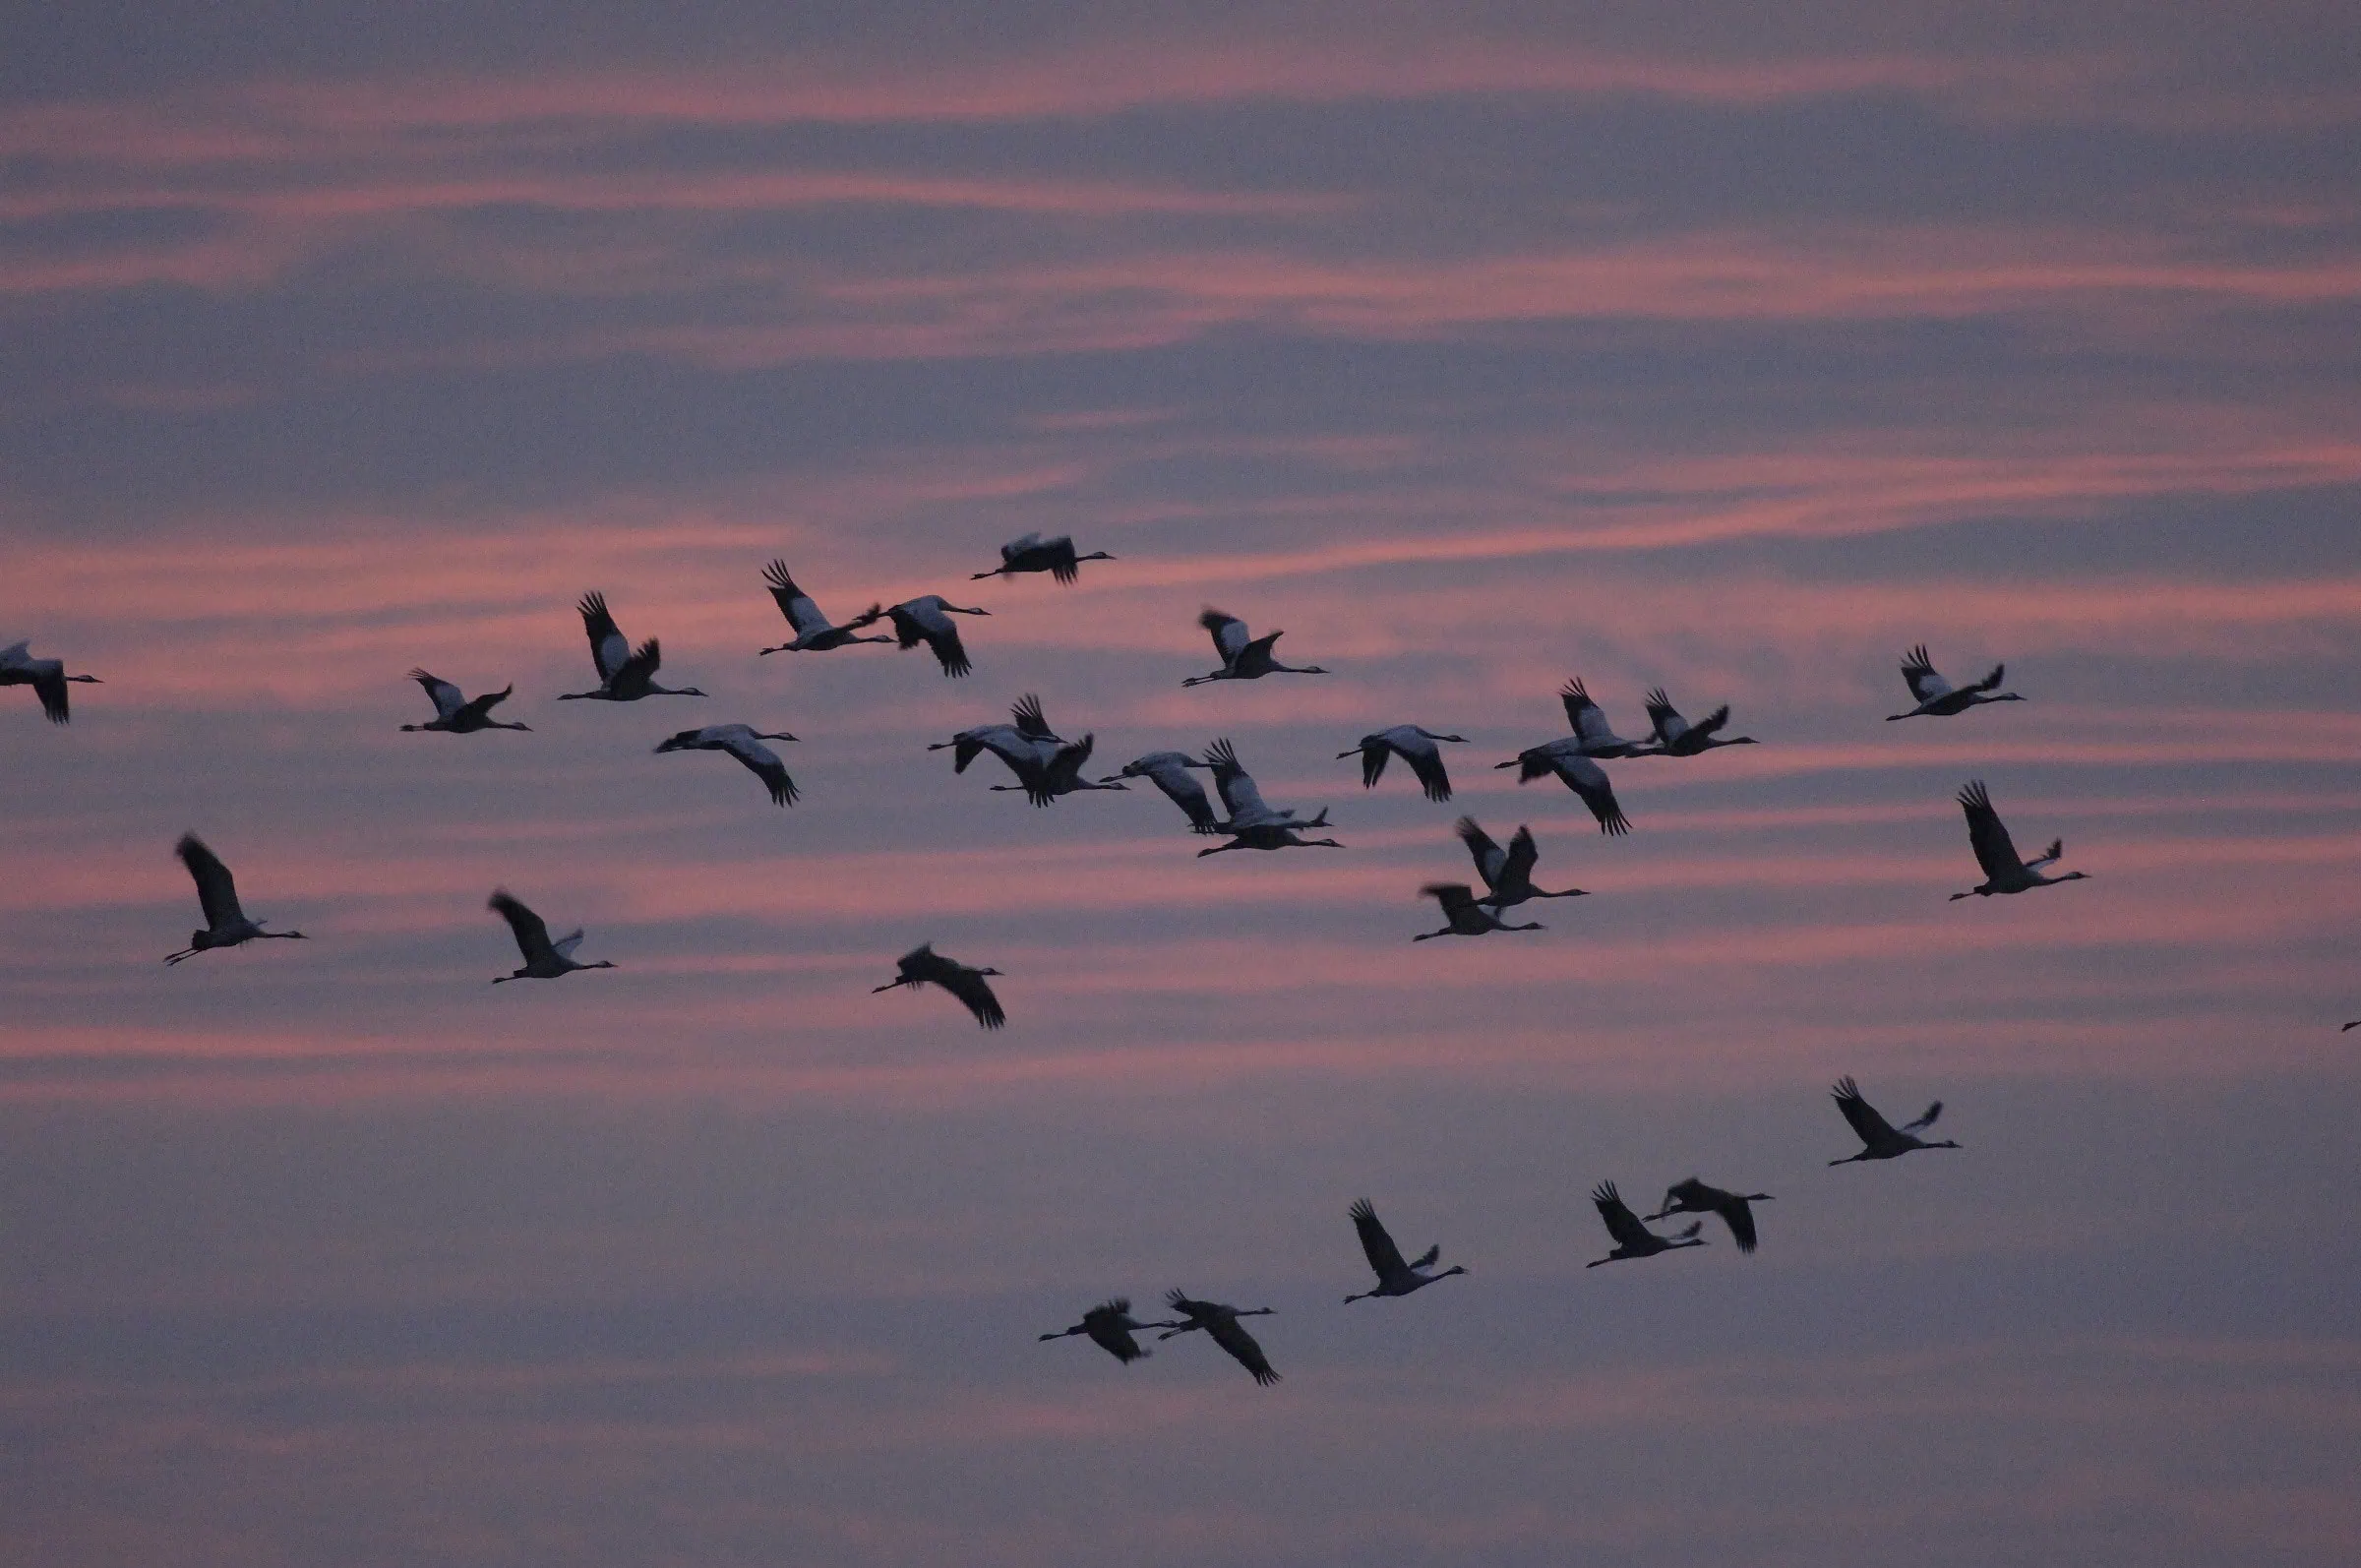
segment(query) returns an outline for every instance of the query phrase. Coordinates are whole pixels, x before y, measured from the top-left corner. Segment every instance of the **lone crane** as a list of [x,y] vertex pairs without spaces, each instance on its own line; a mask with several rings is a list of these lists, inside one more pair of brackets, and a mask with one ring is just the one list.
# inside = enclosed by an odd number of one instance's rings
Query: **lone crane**
[[46,717],[53,723],[62,725],[70,721],[68,683],[103,684],[98,677],[87,674],[65,675],[62,659],[33,659],[30,653],[30,638],[0,649],[0,687],[31,686]]
[[1085,561],[1117,559],[1104,551],[1077,557],[1071,537],[1060,535],[1045,539],[1039,532],[1032,532],[1000,546],[1001,566],[991,571],[971,574],[971,581],[997,576],[1047,572],[1059,583],[1070,585],[1079,579],[1078,564]]
[[1442,930],[1414,935],[1413,941],[1451,935],[1477,936],[1496,932],[1521,932],[1545,930],[1540,923],[1513,925],[1503,923],[1494,910],[1486,909],[1474,897],[1472,889],[1465,883],[1429,883],[1421,887],[1421,895],[1436,898],[1447,922]]
[[702,697],[706,694],[696,689],[668,689],[655,684],[652,678],[661,664],[660,642],[651,637],[634,651],[611,615],[601,591],[590,591],[577,604],[601,683],[594,691],[560,694],[560,699],[591,699],[628,702],[652,695],[671,694]]
[[1741,1195],[1710,1185],[1693,1176],[1668,1187],[1663,1208],[1657,1213],[1644,1218],[1652,1223],[1682,1213],[1716,1214],[1725,1223],[1740,1252],[1750,1254],[1757,1249],[1757,1233],[1749,1203],[1772,1200],[1773,1195],[1759,1192]]
[[814,600],[797,585],[783,560],[775,559],[764,568],[764,579],[779,610],[796,634],[789,642],[758,650],[761,655],[782,651],[828,651],[856,643],[883,643],[895,640],[886,634],[859,635],[855,633],[883,617],[885,611],[876,602],[852,621],[841,625],[832,624]]
[[1629,833],[1630,825],[1617,802],[1605,770],[1583,752],[1580,737],[1569,737],[1522,752],[1517,757],[1494,765],[1496,769],[1518,767],[1520,785],[1552,773],[1582,800],[1605,835],[1620,836]]
[[1080,1322],[1062,1331],[1040,1334],[1038,1340],[1044,1342],[1074,1336],[1085,1336],[1124,1364],[1151,1355],[1153,1351],[1139,1345],[1134,1337],[1136,1333],[1155,1329],[1178,1328],[1178,1324],[1171,1322],[1142,1323],[1130,1318],[1130,1299],[1118,1296],[1086,1311]]
[[1399,754],[1412,769],[1429,801],[1439,803],[1450,801],[1452,791],[1437,742],[1465,743],[1465,736],[1424,731],[1421,726],[1404,724],[1362,737],[1355,749],[1337,754],[1338,760],[1357,755],[1362,758],[1364,788],[1374,788],[1392,755]]
[[1914,646],[1906,656],[1900,669],[1916,705],[1904,713],[1886,716],[1890,722],[1915,716],[1953,716],[1978,704],[2026,700],[2015,693],[1994,693],[2004,678],[2005,664],[1996,664],[1983,680],[1955,690],[1940,676],[1931,663],[1925,643]]
[[493,984],[529,978],[554,980],[574,971],[616,968],[612,961],[580,962],[572,957],[586,933],[580,928],[553,941],[541,917],[503,888],[491,894],[487,907],[502,916],[510,928],[525,963],[508,976],[494,977]]
[[762,781],[775,805],[783,807],[794,805],[800,794],[778,754],[760,743],[767,740],[793,742],[800,738],[788,732],[757,732],[741,722],[681,731],[661,742],[654,750],[655,754],[692,750],[720,751],[732,755]]
[[2062,857],[2062,838],[2055,839],[2040,858],[2028,863],[2021,860],[2011,837],[1991,804],[1985,787],[1979,779],[1967,785],[1956,798],[1965,813],[1973,853],[1987,880],[1973,888],[1951,895],[1952,902],[1972,895],[2015,894],[2031,888],[2087,878],[2089,874],[2077,871],[2054,876],[2042,874]]
[[404,724],[399,727],[402,732],[438,731],[459,735],[495,729],[529,731],[528,725],[493,720],[489,710],[513,694],[514,685],[467,700],[459,687],[436,677],[421,668],[414,668],[407,677],[421,686],[437,710],[437,717],[422,724]]
[[989,616],[989,609],[954,606],[938,595],[926,595],[891,606],[884,613],[891,619],[899,648],[906,651],[924,642],[930,647],[946,677],[957,678],[969,675],[972,666],[955,624],[947,618],[952,614]]
[[928,942],[904,954],[897,962],[898,978],[872,990],[875,995],[904,987],[915,988],[930,982],[952,994],[987,1031],[1002,1027],[1006,1021],[1004,1010],[984,977],[1002,975],[997,968],[972,968],[936,953]]
[[1831,1093],[1843,1116],[1864,1145],[1862,1151],[1845,1159],[1827,1162],[1832,1166],[1862,1161],[1886,1160],[1923,1149],[1959,1149],[1957,1142],[1924,1140],[1918,1135],[1933,1125],[1944,1108],[1940,1100],[1933,1102],[1921,1116],[1896,1129],[1861,1096],[1853,1079],[1848,1075],[1839,1080]]
[[1125,764],[1119,774],[1101,781],[1110,784],[1120,778],[1146,777],[1187,815],[1193,832],[1209,835],[1222,829],[1202,785],[1188,775],[1191,768],[1212,768],[1213,764],[1177,752],[1150,753]]
[[164,957],[164,964],[175,965],[200,952],[240,945],[257,938],[305,939],[301,932],[270,932],[242,912],[231,872],[194,833],[184,833],[176,845],[176,853],[195,881],[207,927],[192,934],[189,947]]
[[1729,723],[1729,707],[1725,703],[1692,726],[1671,704],[1664,689],[1658,686],[1647,694],[1647,709],[1657,744],[1656,755],[1690,756],[1721,747],[1758,744],[1751,736],[1724,737],[1717,733]]
[[1364,1254],[1379,1283],[1374,1290],[1344,1297],[1344,1305],[1360,1299],[1380,1297],[1405,1297],[1439,1280],[1468,1272],[1460,1265],[1432,1274],[1421,1272],[1432,1268],[1439,1258],[1439,1244],[1431,1247],[1416,1261],[1407,1263],[1366,1198],[1357,1200],[1349,1210]]
[[1616,1244],[1605,1257],[1586,1263],[1586,1269],[1614,1261],[1648,1257],[1671,1250],[1708,1244],[1699,1236],[1703,1222],[1695,1222],[1668,1239],[1650,1231],[1621,1200],[1614,1181],[1602,1181],[1592,1194],[1594,1203]]
[[1272,1314],[1274,1308],[1241,1309],[1227,1304],[1193,1299],[1177,1288],[1168,1293],[1168,1304],[1188,1320],[1158,1336],[1165,1341],[1183,1333],[1202,1330],[1252,1375],[1258,1385],[1267,1386],[1281,1380],[1280,1374],[1272,1368],[1257,1342],[1240,1322],[1241,1317]]
[[1300,819],[1295,811],[1270,809],[1263,801],[1251,776],[1244,771],[1227,738],[1216,741],[1204,757],[1214,773],[1216,786],[1230,818],[1215,829],[1230,836],[1231,842],[1198,851],[1199,858],[1235,849],[1276,850],[1288,847],[1345,847],[1333,839],[1307,840],[1299,836],[1301,831],[1328,825],[1325,808],[1311,819]]
[[1275,673],[1330,674],[1322,667],[1292,667],[1277,662],[1272,653],[1273,644],[1285,633],[1279,630],[1250,640],[1245,622],[1210,606],[1200,613],[1199,625],[1210,633],[1218,655],[1224,660],[1221,668],[1204,676],[1185,678],[1181,684],[1186,688],[1221,680],[1251,680]]
[[1461,816],[1453,830],[1470,851],[1473,861],[1487,888],[1486,896],[1476,901],[1497,911],[1531,899],[1588,896],[1586,890],[1576,888],[1553,891],[1535,888],[1530,876],[1538,858],[1538,847],[1529,826],[1520,824],[1505,851],[1483,831],[1472,816]]

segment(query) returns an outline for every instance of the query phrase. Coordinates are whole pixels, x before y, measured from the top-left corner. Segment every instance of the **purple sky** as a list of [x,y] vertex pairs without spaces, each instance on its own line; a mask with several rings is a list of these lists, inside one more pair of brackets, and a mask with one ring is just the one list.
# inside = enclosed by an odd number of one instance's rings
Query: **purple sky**
[[[17,690],[0,712],[0,1540],[41,1565],[1300,1564],[2345,1564],[2361,1554],[2361,1251],[2347,1208],[2361,1079],[2361,26],[2349,5],[1924,8],[1562,7],[1087,7],[716,6],[667,12],[168,4],[76,10],[0,32],[0,634],[102,677],[57,729]],[[923,749],[1032,693],[1106,764],[1231,736],[1274,803],[1328,810],[1347,849],[1208,859],[1152,790],[1028,806]],[[1579,674],[1629,735],[1652,684],[1763,746],[1610,766],[1634,832],[1603,838],[1572,794],[1489,766],[1564,730],[1555,688]],[[759,573],[776,555],[837,615],[934,590],[978,605],[966,681],[888,648],[755,657],[783,634]],[[1459,813],[1540,836],[1544,934],[1423,943]],[[1648,1201],[1688,1175],[1768,1191],[1762,1241],[1602,1269],[1594,1182]],[[1262,1390],[1198,1336],[1128,1368],[1053,1331],[1112,1293],[1149,1311],[1169,1286],[1245,1306],[1284,1382]],[[1947,901],[1977,879],[1953,793],[1975,777],[2028,850],[2059,834],[2089,881],[2015,899]],[[594,586],[705,700],[557,704],[592,683],[573,600]],[[198,915],[171,842],[194,828],[231,864],[250,911],[312,935],[161,966]],[[1825,1091],[1847,1072],[1898,1121],[1939,1096],[1962,1152],[1829,1171],[1853,1146]],[[1472,1271],[1412,1300],[1338,1304],[1369,1283],[1344,1211],[1365,1194],[1405,1243]],[[982,1034],[941,994],[870,995],[926,939],[1002,971],[1008,1029]],[[728,720],[798,732],[791,811],[724,757],[649,754],[676,727]],[[1398,722],[1461,733],[1447,807],[1333,754]],[[1898,655],[1922,639],[1955,682],[2002,662],[2025,703],[1905,725]],[[1334,676],[1197,689],[1212,602]],[[512,988],[503,884],[619,969]],[[531,735],[423,736],[413,664],[510,700]],[[1117,554],[1080,582],[967,580],[1033,528]]]

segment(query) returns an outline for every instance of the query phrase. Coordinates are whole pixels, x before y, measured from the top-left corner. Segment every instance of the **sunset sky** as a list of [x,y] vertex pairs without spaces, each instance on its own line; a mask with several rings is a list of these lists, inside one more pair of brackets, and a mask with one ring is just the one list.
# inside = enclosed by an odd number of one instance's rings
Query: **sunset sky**
[[[1289,1565],[2319,1565],[2361,1559],[2361,1236],[2352,1223],[2361,998],[2361,13],[2346,2],[2252,6],[1524,5],[475,7],[151,2],[69,7],[0,30],[0,636],[98,676],[58,728],[18,689],[0,709],[0,1557],[50,1568]],[[1212,857],[1152,788],[1030,806],[927,749],[1034,692],[1101,772],[1229,736],[1274,804],[1328,811],[1344,849]],[[1579,675],[1629,736],[1652,685],[1762,745],[1608,765],[1633,832],[1608,839],[1566,789],[1490,765],[1565,732],[1556,688]],[[757,657],[787,634],[759,575],[775,556],[836,616],[933,591],[974,606],[967,680],[885,646]],[[1603,1269],[1595,1182],[1647,1204],[1684,1176],[1771,1194],[1754,1257],[1728,1243]],[[1264,1390],[1198,1335],[1126,1368],[1080,1340],[1036,1343],[1111,1294],[1154,1317],[1169,1287],[1244,1306],[1283,1382]],[[1540,837],[1543,933],[1434,942],[1423,881],[1471,879],[1459,814]],[[161,965],[199,919],[173,841],[194,829],[233,867],[249,912],[310,935]],[[595,682],[573,602],[590,588],[703,699],[558,703]],[[2025,850],[2064,836],[2073,886],[1981,900],[1955,792],[1980,777]],[[1898,1122],[1939,1098],[1958,1151],[1862,1166],[1826,1091],[1846,1073]],[[941,992],[870,994],[924,939],[1000,971],[1007,1029],[980,1032]],[[1371,1284],[1345,1212],[1366,1195],[1402,1242],[1471,1271],[1411,1299],[1339,1303]],[[1448,806],[1334,755],[1396,722],[1457,733]],[[617,969],[521,986],[492,888],[510,887]],[[2025,701],[1907,724],[1899,656],[1921,640],[1955,683],[2001,664]],[[1210,603],[1335,674],[1203,687]],[[792,810],[724,756],[650,754],[678,727],[791,729]],[[429,735],[412,665],[508,701],[532,734]],[[968,579],[1033,529],[1114,553],[1079,581]]]

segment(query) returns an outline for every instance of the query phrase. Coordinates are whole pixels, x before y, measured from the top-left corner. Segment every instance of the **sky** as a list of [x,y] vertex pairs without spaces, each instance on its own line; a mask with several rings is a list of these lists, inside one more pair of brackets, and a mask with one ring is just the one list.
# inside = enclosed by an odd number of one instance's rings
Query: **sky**
[[[2361,1257],[2348,1193],[2361,1087],[2361,20],[2348,5],[1545,6],[450,7],[156,2],[0,23],[0,636],[97,676],[60,728],[13,690],[0,712],[0,1534],[28,1563],[82,1565],[1453,1564],[2332,1565],[2361,1556]],[[1274,804],[1328,811],[1342,849],[1212,857],[1152,789],[1028,804],[927,749],[1032,693],[1097,763],[1231,739]],[[1608,765],[1633,831],[1604,837],[1572,794],[1490,765],[1565,731],[1556,689],[1579,675],[1628,735],[1653,685],[1761,745]],[[885,646],[791,655],[759,573],[775,556],[837,616],[933,591],[974,606],[966,680]],[[1687,1176],[1771,1194],[1751,1257],[1709,1221],[1706,1247],[1602,1269],[1596,1182],[1645,1203]],[[1540,838],[1544,932],[1436,942],[1424,881],[1469,879],[1459,814]],[[1114,1294],[1152,1317],[1168,1288],[1242,1306],[1284,1381],[1263,1389],[1197,1335],[1127,1367],[1058,1331]],[[194,829],[235,869],[248,911],[310,936],[159,964],[198,920],[172,842]],[[593,588],[700,698],[558,703],[594,683],[574,602]],[[1976,778],[2026,848],[2063,836],[2074,885],[1982,900],[1954,793]],[[1861,1166],[1827,1090],[1846,1073],[1897,1121],[1938,1098],[1957,1151]],[[940,992],[870,994],[920,940],[1000,971],[1007,1029],[982,1032]],[[1345,1210],[1365,1195],[1404,1244],[1470,1270],[1408,1300],[1374,1300]],[[1900,656],[1920,641],[1956,683],[2002,663],[2022,702],[1904,724]],[[1402,722],[1454,733],[1448,805],[1334,754]],[[502,885],[618,968],[515,987]],[[1209,603],[1334,674],[1204,686]],[[651,754],[678,727],[790,729],[791,810],[725,756]],[[531,734],[425,735],[415,665],[507,702]],[[1074,584],[969,577],[1034,529],[1114,554]]]

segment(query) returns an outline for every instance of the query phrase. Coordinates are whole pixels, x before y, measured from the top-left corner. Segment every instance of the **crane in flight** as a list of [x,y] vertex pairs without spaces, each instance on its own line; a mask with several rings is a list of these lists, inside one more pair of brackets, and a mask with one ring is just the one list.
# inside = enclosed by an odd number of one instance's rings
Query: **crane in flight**
[[1965,814],[1972,850],[1986,881],[1968,890],[1951,895],[1952,902],[1972,895],[2014,894],[2032,888],[2087,878],[2089,874],[2077,871],[2053,876],[2043,874],[2062,857],[2062,837],[2054,840],[2041,857],[2029,863],[2022,861],[2007,830],[1992,806],[1984,784],[1979,779],[1967,785],[1956,797]]
[[905,651],[926,642],[946,677],[959,678],[969,674],[973,666],[962,643],[956,624],[949,619],[950,614],[989,616],[991,611],[978,607],[959,607],[937,595],[929,594],[891,606],[884,612],[893,625],[899,648]]
[[1668,1239],[1648,1230],[1621,1199],[1613,1181],[1604,1181],[1593,1192],[1593,1200],[1615,1245],[1606,1256],[1586,1264],[1586,1269],[1614,1261],[1648,1257],[1671,1250],[1708,1244],[1699,1236],[1703,1222],[1697,1221]]
[[1485,833],[1472,816],[1461,816],[1453,830],[1470,851],[1473,861],[1487,889],[1486,895],[1476,901],[1497,911],[1531,899],[1588,896],[1586,890],[1576,888],[1553,891],[1535,888],[1530,876],[1538,858],[1538,847],[1529,826],[1520,824],[1505,851]]
[[783,807],[794,805],[800,794],[781,759],[763,741],[795,742],[800,738],[788,732],[757,732],[741,722],[681,731],[664,740],[654,750],[655,754],[692,750],[720,751],[732,755],[763,782],[774,804]]
[[1221,668],[1206,675],[1183,679],[1183,688],[1224,680],[1252,680],[1274,673],[1330,674],[1322,667],[1293,667],[1279,663],[1272,653],[1273,646],[1284,631],[1276,631],[1250,640],[1246,623],[1209,605],[1200,613],[1199,625],[1211,634],[1217,653],[1223,661]]
[[904,954],[897,962],[898,978],[873,990],[873,994],[933,983],[948,992],[960,1001],[983,1028],[990,1030],[1001,1028],[1006,1020],[1004,1010],[985,978],[1003,974],[996,968],[972,968],[936,953],[928,942]]
[[1012,756],[1031,755],[1038,742],[1054,747],[1064,744],[1047,723],[1039,695],[1026,693],[1011,708],[1013,723],[978,726],[955,734],[949,741],[929,744],[928,751],[954,750],[954,773],[962,773],[982,752],[991,751],[1013,768]]
[[1214,764],[1173,751],[1148,754],[1125,764],[1119,774],[1103,779],[1101,783],[1114,783],[1125,778],[1146,777],[1188,817],[1193,833],[1212,834],[1223,828],[1201,784],[1188,774],[1190,769],[1211,768]]
[[53,724],[64,724],[70,722],[69,683],[103,684],[98,677],[87,674],[66,675],[62,659],[33,659],[29,638],[0,649],[0,687],[31,686],[45,715]]
[[1447,924],[1441,930],[1415,935],[1414,941],[1451,935],[1477,936],[1496,932],[1524,932],[1545,930],[1539,922],[1513,926],[1502,922],[1495,910],[1486,908],[1475,898],[1472,889],[1465,883],[1429,883],[1421,887],[1421,895],[1437,899]]
[[1865,1146],[1860,1152],[1841,1160],[1828,1161],[1831,1166],[1863,1161],[1889,1160],[1923,1149],[1958,1149],[1956,1141],[1928,1141],[1918,1135],[1930,1128],[1943,1111],[1943,1102],[1934,1101],[1921,1116],[1896,1129],[1864,1099],[1849,1074],[1837,1082],[1831,1094],[1844,1117]]
[[1751,736],[1725,737],[1718,733],[1729,723],[1729,707],[1725,703],[1692,726],[1670,702],[1663,687],[1658,687],[1647,693],[1647,708],[1658,749],[1653,754],[1688,757],[1719,747],[1759,744]]
[[1039,532],[1032,532],[1000,546],[1001,566],[991,571],[971,574],[971,581],[997,576],[1047,572],[1059,583],[1070,585],[1079,579],[1078,563],[1088,561],[1117,559],[1104,551],[1077,556],[1071,538],[1062,534],[1045,539]]
[[1299,836],[1301,831],[1327,826],[1326,809],[1310,819],[1301,819],[1294,810],[1275,810],[1265,805],[1251,776],[1244,771],[1227,738],[1215,741],[1204,758],[1214,773],[1216,787],[1230,818],[1215,830],[1230,835],[1230,842],[1198,851],[1199,858],[1235,849],[1278,850],[1288,847],[1345,847],[1333,839],[1307,840]]
[[242,911],[231,872],[194,833],[184,833],[176,845],[176,853],[195,882],[207,927],[192,934],[189,947],[166,956],[162,962],[174,966],[199,952],[236,946],[257,938],[305,939],[301,932],[269,932]]
[[1343,1303],[1378,1297],[1405,1297],[1439,1280],[1468,1272],[1460,1265],[1435,1273],[1425,1273],[1439,1260],[1439,1244],[1432,1246],[1417,1260],[1407,1263],[1367,1199],[1356,1200],[1349,1211],[1365,1256],[1379,1283],[1370,1291],[1346,1297]]
[[842,625],[832,624],[814,600],[797,585],[783,560],[774,559],[764,570],[764,579],[778,609],[796,634],[789,642],[758,650],[761,655],[782,651],[827,651],[858,643],[887,643],[895,639],[887,634],[862,635],[855,634],[885,615],[880,605],[874,603],[863,614]]
[[1716,1214],[1725,1223],[1740,1252],[1750,1254],[1756,1250],[1758,1238],[1750,1202],[1771,1200],[1773,1195],[1759,1192],[1743,1195],[1709,1185],[1695,1176],[1673,1184],[1666,1192],[1664,1206],[1655,1214],[1645,1217],[1648,1222],[1660,1221],[1678,1214]]
[[1138,1344],[1133,1335],[1148,1330],[1178,1328],[1181,1325],[1170,1321],[1147,1323],[1136,1321],[1130,1315],[1131,1301],[1118,1296],[1086,1311],[1080,1322],[1062,1331],[1039,1334],[1038,1340],[1044,1342],[1074,1336],[1085,1336],[1124,1364],[1151,1355],[1151,1350]]
[[1627,740],[1615,734],[1604,710],[1589,694],[1583,681],[1578,677],[1569,680],[1559,694],[1574,739],[1580,743],[1580,755],[1606,759],[1658,754],[1663,747],[1651,742]]
[[1362,759],[1364,788],[1373,788],[1383,774],[1390,756],[1398,754],[1412,768],[1429,802],[1443,803],[1451,800],[1452,790],[1437,742],[1465,743],[1463,736],[1425,731],[1418,725],[1404,724],[1362,737],[1355,749],[1337,754],[1337,760],[1358,755]]
[[656,685],[652,678],[661,665],[660,642],[652,637],[634,650],[610,614],[602,592],[590,591],[577,604],[601,683],[597,689],[577,694],[560,694],[560,699],[595,699],[621,702],[636,700],[650,695],[671,694],[704,697],[705,694],[696,689],[671,689]]
[[1251,1374],[1258,1385],[1267,1386],[1280,1380],[1280,1375],[1271,1367],[1259,1345],[1239,1320],[1245,1316],[1272,1314],[1274,1308],[1241,1309],[1231,1305],[1191,1298],[1176,1288],[1168,1293],[1168,1305],[1181,1313],[1186,1321],[1158,1336],[1166,1341],[1180,1334],[1201,1330]]
[[1628,833],[1631,827],[1617,801],[1605,770],[1584,751],[1580,737],[1569,737],[1522,752],[1517,757],[1494,765],[1496,769],[1519,767],[1518,783],[1522,784],[1553,774],[1582,800],[1605,835],[1620,836]]
[[467,700],[459,687],[436,677],[422,668],[414,668],[407,678],[420,684],[437,710],[437,717],[422,724],[404,724],[399,727],[402,732],[440,731],[458,735],[496,729],[530,731],[528,725],[493,720],[489,710],[513,694],[514,685]]
[[1021,756],[999,753],[1018,780],[1016,784],[990,786],[994,791],[1021,791],[1035,807],[1047,807],[1062,796],[1081,791],[1125,791],[1129,787],[1120,779],[1091,781],[1081,773],[1092,755],[1096,736],[1086,733],[1077,743],[1035,742],[1031,752]]
[[509,926],[524,963],[509,976],[494,977],[493,984],[529,978],[552,979],[579,970],[616,968],[612,961],[580,962],[572,956],[586,933],[580,928],[553,941],[542,918],[505,889],[496,889],[486,906],[503,918]]
[[1983,680],[1958,689],[1952,688],[1932,666],[1925,643],[1914,646],[1905,657],[1901,669],[1915,705],[1904,713],[1886,716],[1890,722],[1915,716],[1953,716],[1979,704],[2026,700],[2015,693],[1994,693],[2004,679],[2005,664],[1996,664]]

